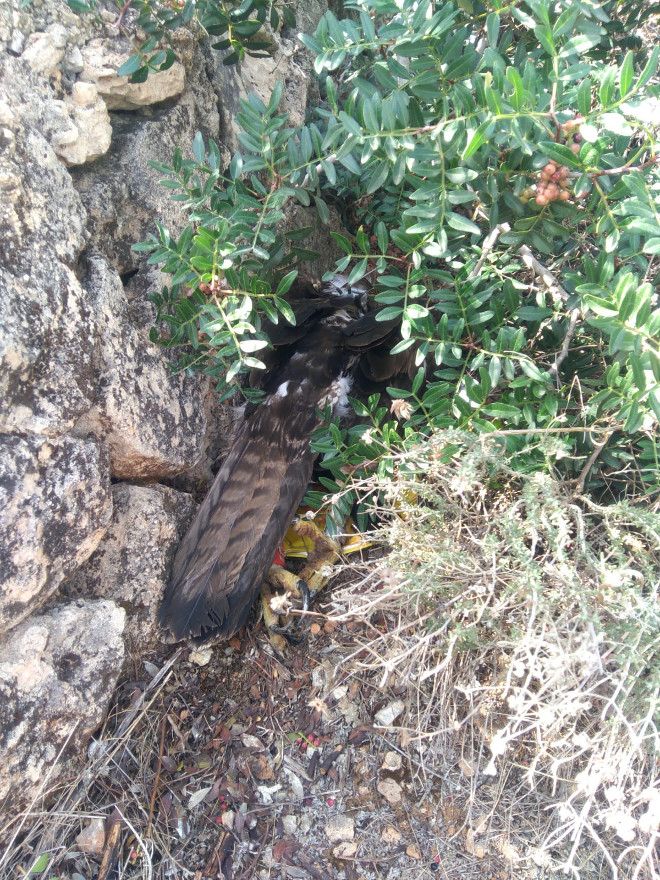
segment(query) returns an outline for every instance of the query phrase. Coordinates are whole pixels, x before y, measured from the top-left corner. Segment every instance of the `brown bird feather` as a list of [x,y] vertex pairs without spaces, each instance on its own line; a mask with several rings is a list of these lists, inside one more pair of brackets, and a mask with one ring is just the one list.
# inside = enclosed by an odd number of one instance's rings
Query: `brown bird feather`
[[[310,449],[309,437],[322,421],[321,411],[330,406],[334,414],[344,405],[352,383],[371,385],[386,378],[385,364],[398,324],[375,321],[375,313],[360,314],[367,300],[363,288],[350,290],[342,276],[336,276],[334,283],[325,286],[321,297],[310,283],[300,282],[291,290],[291,303],[297,318],[296,326],[280,323],[269,332],[273,348],[266,357],[267,371],[260,371],[265,398],[258,405],[249,405],[230,451],[177,552],[160,612],[160,622],[176,639],[191,638],[197,642],[229,636],[243,625],[287,528],[308,486],[317,454]],[[405,365],[397,357],[393,371],[400,372]]]

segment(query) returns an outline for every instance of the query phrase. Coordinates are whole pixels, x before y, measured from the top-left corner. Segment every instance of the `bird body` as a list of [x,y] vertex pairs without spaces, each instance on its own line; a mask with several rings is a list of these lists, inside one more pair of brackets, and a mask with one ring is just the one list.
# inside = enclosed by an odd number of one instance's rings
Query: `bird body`
[[190,638],[198,642],[229,636],[243,625],[289,524],[308,486],[317,454],[310,449],[310,435],[319,426],[328,407],[334,415],[348,407],[348,397],[363,351],[392,344],[386,341],[393,328],[359,312],[363,290],[346,292],[346,285],[324,290],[323,298],[308,284],[293,291],[297,325],[275,325],[270,336],[273,348],[268,355],[260,384],[266,395],[259,404],[249,404],[228,455],[175,556],[170,583],[166,589],[159,619],[176,639]]

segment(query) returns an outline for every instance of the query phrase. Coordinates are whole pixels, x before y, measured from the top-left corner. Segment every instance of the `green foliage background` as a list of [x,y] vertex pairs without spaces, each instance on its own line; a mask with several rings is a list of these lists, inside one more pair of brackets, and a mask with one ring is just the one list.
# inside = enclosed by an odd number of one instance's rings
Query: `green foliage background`
[[[171,166],[157,165],[173,195],[190,209],[190,225],[175,242],[163,227],[137,247],[171,276],[171,283],[153,298],[160,312],[151,339],[178,350],[178,365],[213,375],[223,396],[234,394],[242,373],[260,366],[258,351],[268,344],[261,319],[291,320],[284,296],[301,262],[315,259],[303,244],[309,229],[282,231],[287,201],[315,207],[318,222],[327,224],[332,207],[342,218],[345,234],[332,233],[344,255],[336,265],[355,283],[371,270],[382,319],[402,318],[399,351],[414,346],[421,369],[412,389],[389,389],[392,397],[406,402],[392,412],[386,397],[355,404],[364,422],[348,430],[333,424],[314,439],[331,474],[326,489],[343,487],[347,464],[357,478],[376,469],[383,475],[392,472],[396,451],[441,428],[493,434],[521,472],[547,471],[600,498],[657,497],[660,370],[657,270],[660,245],[657,70],[660,46],[636,37],[655,8],[638,3],[531,0],[509,3],[360,0],[346,6],[346,19],[326,12],[314,35],[301,35],[321,78],[323,99],[304,126],[292,129],[279,109],[283,88],[276,87],[267,106],[253,95],[241,104],[241,152],[223,169],[217,144],[195,137],[193,160],[176,153]],[[565,167],[569,199],[538,205],[534,189],[547,162]],[[345,512],[356,499],[350,491],[337,502]]]

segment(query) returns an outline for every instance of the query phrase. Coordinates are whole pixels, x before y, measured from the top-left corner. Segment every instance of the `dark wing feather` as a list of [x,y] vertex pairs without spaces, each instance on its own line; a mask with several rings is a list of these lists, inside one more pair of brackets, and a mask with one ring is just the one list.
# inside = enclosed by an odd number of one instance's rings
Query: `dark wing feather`
[[266,369],[252,370],[249,381],[251,387],[263,388],[265,382],[277,382],[283,370],[286,370],[288,360],[295,351],[296,347],[311,331],[319,320],[333,311],[333,306],[327,299],[323,299],[311,282],[302,279],[295,282],[289,293],[288,302],[295,316],[295,324],[290,324],[281,314],[277,324],[265,320],[263,327],[272,346],[259,354]]
[[202,640],[210,631],[215,635],[230,635],[242,625],[270,566],[283,535],[303,496],[311,476],[315,454],[311,453],[308,443],[292,442],[283,444],[271,434],[265,421],[257,411],[256,418],[242,426],[225,461],[176,555],[170,583],[166,591],[160,614],[161,624],[170,629],[176,638],[191,637]]
[[177,639],[189,637],[202,641],[209,637],[229,636],[243,624],[282,539],[308,485],[316,456],[309,447],[309,436],[320,423],[319,406],[323,405],[335,380],[344,373],[355,357],[344,350],[341,328],[319,321],[298,344],[290,358],[264,377],[265,401],[246,409],[246,416],[224,463],[176,555],[170,583],[166,590],[159,618]]
[[377,320],[378,311],[372,311],[362,316],[353,321],[344,329],[345,345],[350,349],[357,352],[365,351],[389,338],[393,339],[397,336],[401,321],[397,318],[392,320],[382,321]]
[[400,339],[400,319],[379,322],[376,318],[378,311],[368,313],[354,321],[344,330],[347,349],[362,354],[356,369],[356,382],[357,390],[367,394],[377,390],[382,390],[385,385],[409,386],[416,372],[415,364],[416,346],[411,347],[392,356],[391,349]]

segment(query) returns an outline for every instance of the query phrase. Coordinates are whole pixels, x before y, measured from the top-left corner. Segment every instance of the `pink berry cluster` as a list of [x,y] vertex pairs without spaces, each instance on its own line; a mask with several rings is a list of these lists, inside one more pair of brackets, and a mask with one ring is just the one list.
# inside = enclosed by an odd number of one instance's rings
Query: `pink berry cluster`
[[544,206],[556,200],[565,201],[569,199],[571,194],[568,188],[569,183],[568,176],[568,168],[565,166],[558,166],[553,162],[549,162],[542,169],[535,187],[536,191],[535,202],[540,206]]
[[320,747],[320,738],[316,735],[312,733],[309,737],[305,737],[301,736],[296,738],[296,742],[302,750],[306,750],[309,746],[316,747]]
[[[520,198],[524,205],[532,199],[542,208],[555,201],[566,201],[570,199],[572,194],[570,190],[569,169],[550,160],[541,170],[534,185],[526,188],[521,194]],[[582,137],[578,129],[583,122],[584,118],[578,116],[562,124],[556,140],[560,142],[565,141],[570,150],[575,154],[579,154]],[[576,197],[580,198],[585,194],[581,194]]]

